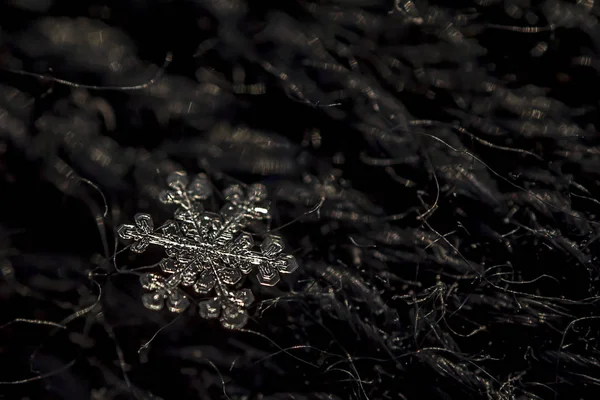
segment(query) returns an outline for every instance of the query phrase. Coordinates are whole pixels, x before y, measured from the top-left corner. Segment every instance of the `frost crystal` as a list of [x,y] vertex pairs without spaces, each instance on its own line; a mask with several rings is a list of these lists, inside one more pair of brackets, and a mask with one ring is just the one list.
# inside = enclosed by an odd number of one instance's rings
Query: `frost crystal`
[[199,313],[204,318],[219,318],[223,326],[233,329],[244,327],[248,318],[246,308],[255,300],[250,289],[237,289],[243,276],[255,271],[260,285],[271,286],[279,283],[279,273],[292,273],[299,267],[294,257],[282,253],[284,245],[279,236],[267,236],[257,251],[252,235],[241,231],[250,221],[267,217],[269,213],[266,197],[266,188],[261,184],[254,184],[244,188],[240,185],[229,186],[223,193],[227,202],[218,214],[203,210],[202,201],[208,199],[213,192],[205,174],[198,174],[190,183],[185,172],[175,172],[168,177],[167,182],[170,189],[161,193],[160,202],[179,206],[174,214],[175,220],[170,220],[155,230],[150,214],[136,214],[135,225],[121,225],[117,231],[121,238],[134,240],[131,251],[142,253],[150,244],[164,247],[167,256],[159,263],[164,275],[149,273],[142,275],[140,281],[143,288],[149,291],[142,296],[143,305],[152,310],[163,310],[166,301],[167,308],[173,312],[182,312],[191,304],[182,287],[190,287],[198,294],[210,295],[210,299],[199,302]]

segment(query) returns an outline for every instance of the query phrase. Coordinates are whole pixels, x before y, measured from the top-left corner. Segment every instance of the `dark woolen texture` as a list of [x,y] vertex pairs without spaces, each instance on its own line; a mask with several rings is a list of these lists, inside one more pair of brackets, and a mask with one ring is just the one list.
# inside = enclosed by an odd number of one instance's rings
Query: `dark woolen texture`
[[[0,6],[0,317],[0,395],[8,399],[594,399],[600,395],[598,338],[600,150],[598,135],[600,8],[595,2],[547,1],[256,1],[230,0],[95,1],[11,0]],[[218,192],[235,181],[267,185],[273,217],[271,224],[298,259],[301,268],[270,289],[249,281],[256,298],[244,330],[226,330],[217,321],[201,319],[195,306],[180,315],[144,309],[137,272],[160,259],[160,249],[133,256],[114,232],[142,211],[164,222],[174,211],[157,200],[168,174],[176,170],[207,173]],[[214,210],[223,203],[218,196],[205,205]],[[67,82],[104,87],[109,90],[77,87]]]

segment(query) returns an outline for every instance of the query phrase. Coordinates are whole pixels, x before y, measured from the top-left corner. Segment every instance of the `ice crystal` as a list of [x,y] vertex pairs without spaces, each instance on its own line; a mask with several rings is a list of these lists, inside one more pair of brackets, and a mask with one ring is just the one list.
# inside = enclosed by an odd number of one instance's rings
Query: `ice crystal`
[[171,312],[183,312],[190,304],[186,288],[192,288],[195,293],[211,297],[198,303],[200,315],[204,318],[219,318],[223,326],[233,329],[244,327],[248,319],[247,308],[255,299],[250,289],[240,289],[239,285],[245,275],[255,272],[259,283],[266,286],[273,286],[279,282],[281,273],[291,273],[297,269],[298,265],[294,257],[283,253],[284,244],[280,236],[268,235],[256,250],[252,234],[242,231],[251,221],[267,218],[269,214],[265,185],[255,184],[245,187],[236,184],[229,187],[223,193],[227,202],[219,213],[205,211],[201,203],[212,195],[212,188],[205,174],[199,174],[190,182],[185,172],[175,172],[168,177],[167,182],[169,189],[162,192],[159,198],[162,203],[177,205],[173,220],[169,220],[156,230],[149,214],[138,214],[134,217],[135,225],[121,225],[117,231],[121,238],[133,240],[130,249],[141,254],[149,245],[157,245],[165,248],[166,256],[159,264],[163,274],[151,273],[143,274],[140,279],[142,287],[148,291],[142,298],[144,306],[152,310],[161,310],[166,305]]

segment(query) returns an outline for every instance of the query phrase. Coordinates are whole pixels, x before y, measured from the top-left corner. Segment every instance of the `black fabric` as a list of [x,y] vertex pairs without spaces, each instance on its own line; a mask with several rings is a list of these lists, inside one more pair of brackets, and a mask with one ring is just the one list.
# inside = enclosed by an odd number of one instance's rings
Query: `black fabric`
[[[0,398],[19,399],[596,399],[600,393],[598,338],[600,149],[598,135],[600,9],[595,2],[557,0],[397,1],[282,1],[204,0],[107,1],[11,0],[0,6],[0,296]],[[174,211],[157,200],[169,172],[207,173],[218,194],[232,182],[266,184],[273,213],[271,223],[301,267],[273,288],[247,282],[256,298],[246,327],[228,331],[216,321],[201,319],[195,306],[180,315],[144,309],[137,271],[160,260],[159,248],[136,256],[114,232],[142,211],[164,222]],[[223,203],[219,194],[205,206],[216,211]]]

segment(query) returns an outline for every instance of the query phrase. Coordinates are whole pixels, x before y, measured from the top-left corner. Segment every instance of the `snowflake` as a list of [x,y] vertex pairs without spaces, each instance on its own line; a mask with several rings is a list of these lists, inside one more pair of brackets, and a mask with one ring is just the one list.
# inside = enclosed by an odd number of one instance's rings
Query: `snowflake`
[[204,318],[219,318],[223,326],[233,329],[244,327],[248,319],[247,308],[253,301],[254,297],[250,289],[238,289],[243,277],[255,271],[259,283],[266,286],[273,286],[279,282],[279,273],[292,273],[299,267],[294,257],[283,253],[283,241],[279,236],[268,235],[256,250],[252,234],[242,231],[251,221],[267,218],[269,214],[265,185],[254,184],[244,188],[240,185],[229,186],[223,193],[227,202],[218,214],[205,211],[201,203],[212,195],[212,188],[205,174],[199,174],[190,182],[185,172],[175,172],[168,177],[167,182],[170,189],[161,193],[159,198],[162,203],[178,205],[174,218],[156,229],[149,214],[138,214],[134,217],[135,225],[121,225],[117,232],[122,239],[132,239],[131,250],[138,253],[144,252],[149,245],[157,245],[164,248],[167,256],[159,264],[164,275],[152,273],[143,274],[140,279],[142,287],[148,291],[142,298],[144,306],[152,310],[162,310],[166,304],[171,312],[182,312],[188,308],[190,301],[181,287],[191,287],[195,293],[211,296],[208,300],[203,300],[198,303],[200,315]]

